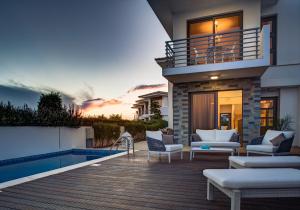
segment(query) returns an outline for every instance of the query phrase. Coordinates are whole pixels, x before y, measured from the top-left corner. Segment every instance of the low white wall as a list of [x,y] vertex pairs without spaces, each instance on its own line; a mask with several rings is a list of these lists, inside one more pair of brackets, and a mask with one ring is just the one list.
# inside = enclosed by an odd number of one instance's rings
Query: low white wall
[[59,127],[37,127],[25,126],[23,127],[0,127],[0,160],[29,156],[54,152],[72,149],[75,148],[86,148],[86,127],[75,128]]

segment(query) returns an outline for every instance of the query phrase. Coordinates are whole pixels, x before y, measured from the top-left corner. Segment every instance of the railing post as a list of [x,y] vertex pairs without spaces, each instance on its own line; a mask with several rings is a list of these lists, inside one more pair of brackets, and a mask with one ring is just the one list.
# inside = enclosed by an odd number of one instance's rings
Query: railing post
[[256,30],[256,59],[258,59],[258,27]]

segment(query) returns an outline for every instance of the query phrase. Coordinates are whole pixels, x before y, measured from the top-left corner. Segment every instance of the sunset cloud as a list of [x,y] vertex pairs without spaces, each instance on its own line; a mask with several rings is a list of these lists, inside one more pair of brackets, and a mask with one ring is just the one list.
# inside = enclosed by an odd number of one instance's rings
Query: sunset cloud
[[17,81],[11,80],[6,85],[0,84],[0,99],[5,99],[5,104],[8,100],[13,104],[19,106],[26,104],[33,108],[37,108],[37,103],[41,94],[51,92],[51,91],[60,92],[63,100],[64,104],[68,105],[71,104],[76,104],[82,111],[85,116],[94,115],[102,115],[109,116],[112,114],[121,114],[124,118],[128,119],[132,119],[134,115],[135,110],[131,108],[133,103],[137,100],[139,95],[141,95],[156,91],[167,91],[167,84],[148,84],[140,85],[133,87],[127,91],[125,90],[123,95],[114,98],[94,97],[98,95],[96,95],[92,86],[86,85],[71,95],[57,90],[55,88],[42,86],[35,87],[27,85]]
[[12,80],[10,80],[8,84],[0,84],[0,103],[1,101],[5,103],[9,101],[10,102],[14,105],[17,106],[22,106],[25,104],[33,108],[36,108],[39,98],[42,93],[59,92],[62,97],[63,101],[63,103],[67,105],[72,104],[74,104],[75,98],[75,97],[57,90],[53,88],[45,87],[34,87],[23,84],[23,83]]
[[95,98],[97,99],[92,99],[84,101],[81,106],[81,108],[83,112],[89,112],[95,110],[93,109],[97,109],[102,108],[106,106],[110,106],[115,105],[122,104],[122,101],[118,99],[110,99],[106,100],[101,98]]
[[166,87],[166,84],[152,84],[146,85],[148,84],[141,84],[143,85],[139,85],[134,87],[127,91],[127,93],[129,93],[141,90],[149,90],[161,88]]

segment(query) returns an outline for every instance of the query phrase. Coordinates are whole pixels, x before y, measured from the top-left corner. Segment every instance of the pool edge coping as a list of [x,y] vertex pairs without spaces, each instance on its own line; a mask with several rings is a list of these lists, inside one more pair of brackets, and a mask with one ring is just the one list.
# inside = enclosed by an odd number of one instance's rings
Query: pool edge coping
[[96,163],[101,162],[118,157],[125,155],[127,155],[127,151],[123,151],[125,152],[122,152],[104,157],[76,164],[48,171],[20,178],[0,183],[0,191],[1,193],[3,189],[17,185],[35,180],[53,175],[61,173],[68,171],[86,166],[88,166]]

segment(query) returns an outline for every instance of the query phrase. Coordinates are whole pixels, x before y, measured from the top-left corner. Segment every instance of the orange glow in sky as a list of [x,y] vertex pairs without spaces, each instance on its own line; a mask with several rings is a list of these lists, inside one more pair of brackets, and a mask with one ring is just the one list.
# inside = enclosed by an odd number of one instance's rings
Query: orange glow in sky
[[167,85],[161,85],[157,87],[149,87],[132,89],[128,91],[123,95],[117,98],[111,99],[93,99],[82,105],[82,111],[84,116],[95,116],[104,114],[107,118],[108,117],[112,114],[121,114],[123,119],[132,119],[134,118],[134,114],[136,110],[131,108],[133,104],[137,100],[139,95],[143,95],[151,92],[158,91],[167,91]]

